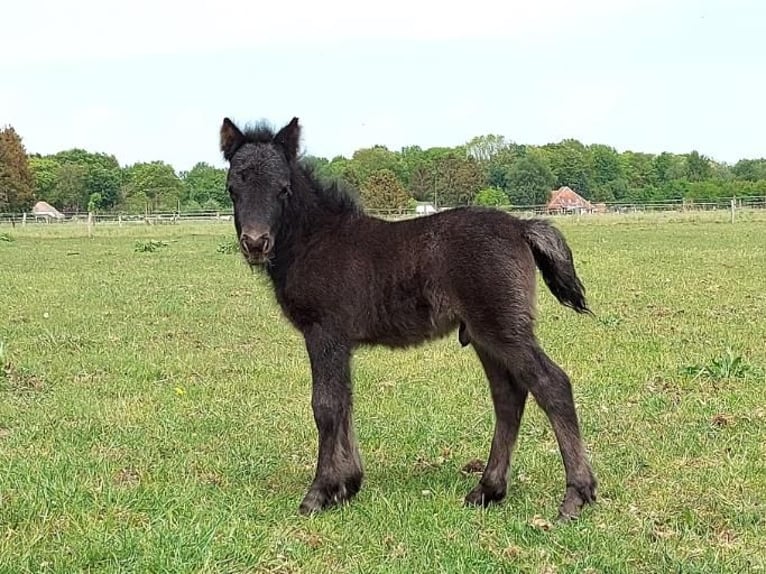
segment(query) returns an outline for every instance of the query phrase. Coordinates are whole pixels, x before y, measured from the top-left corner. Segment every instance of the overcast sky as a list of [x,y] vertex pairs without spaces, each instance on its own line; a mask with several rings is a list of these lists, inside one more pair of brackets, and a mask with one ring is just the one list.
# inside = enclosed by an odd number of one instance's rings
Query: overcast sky
[[468,2],[397,0],[369,3],[357,0],[211,1],[2,0],[0,42],[0,125],[12,124],[22,136],[28,152],[50,153],[74,147],[115,154],[122,164],[162,159],[182,171],[200,160],[223,166],[218,149],[218,130],[224,115],[241,122],[267,119],[278,126],[297,116],[302,121],[304,150],[320,156],[350,155],[356,148],[381,144],[395,150],[407,145],[454,146],[480,134],[499,133],[516,142],[541,144],[566,138],[615,146],[618,150],[687,152],[694,149],[721,161],[766,156],[766,3],[759,0],[472,0]]

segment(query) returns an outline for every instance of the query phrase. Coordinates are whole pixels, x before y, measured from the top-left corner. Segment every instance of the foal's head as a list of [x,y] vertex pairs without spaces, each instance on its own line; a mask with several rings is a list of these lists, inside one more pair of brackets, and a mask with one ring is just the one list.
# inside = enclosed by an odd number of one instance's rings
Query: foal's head
[[265,128],[260,128],[244,133],[226,117],[220,130],[220,148],[229,164],[227,186],[234,208],[234,219],[241,252],[251,265],[261,264],[267,261],[273,251],[282,213],[291,191],[291,176],[297,156],[300,133],[297,117],[275,134]]

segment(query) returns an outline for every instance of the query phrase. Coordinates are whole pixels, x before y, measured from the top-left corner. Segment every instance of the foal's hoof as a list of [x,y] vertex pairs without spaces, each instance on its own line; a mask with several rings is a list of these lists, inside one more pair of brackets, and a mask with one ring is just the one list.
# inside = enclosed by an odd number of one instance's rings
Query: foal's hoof
[[298,510],[301,515],[309,515],[314,514],[331,507],[338,506],[352,499],[357,493],[361,486],[361,477],[352,477],[344,482],[322,485],[315,485],[308,491],[300,505]]
[[298,512],[303,515],[309,515],[321,512],[323,510],[333,505],[333,500],[323,492],[311,489],[305,496],[299,507]]
[[567,486],[565,497],[560,507],[557,519],[558,522],[567,522],[578,518],[583,507],[587,504],[593,504],[596,500],[596,483],[595,480],[591,483],[583,486]]
[[465,505],[470,506],[488,507],[493,503],[501,502],[505,497],[506,493],[505,489],[494,488],[480,483],[465,497]]

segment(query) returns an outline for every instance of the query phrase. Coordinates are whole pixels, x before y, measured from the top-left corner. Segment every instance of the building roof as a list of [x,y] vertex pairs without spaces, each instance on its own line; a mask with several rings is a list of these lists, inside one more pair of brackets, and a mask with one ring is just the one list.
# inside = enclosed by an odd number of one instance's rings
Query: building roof
[[32,211],[34,215],[43,216],[50,216],[59,218],[64,216],[55,208],[48,203],[44,201],[39,201],[33,206]]
[[552,191],[550,200],[547,205],[547,210],[567,210],[580,208],[585,209],[593,209],[592,204],[567,186],[563,186],[556,190]]

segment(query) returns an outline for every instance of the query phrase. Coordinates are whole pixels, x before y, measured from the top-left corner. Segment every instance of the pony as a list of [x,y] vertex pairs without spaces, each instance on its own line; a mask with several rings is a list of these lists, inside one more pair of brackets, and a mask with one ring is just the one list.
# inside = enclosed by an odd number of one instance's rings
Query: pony
[[473,347],[488,381],[496,419],[488,460],[477,485],[465,496],[465,505],[487,506],[506,498],[508,472],[527,398],[531,394],[553,427],[565,471],[565,492],[558,511],[558,520],[578,517],[584,505],[595,502],[597,483],[582,440],[569,376],[542,350],[534,334],[536,269],[557,301],[578,313],[591,315],[583,285],[576,272],[571,251],[562,233],[545,219],[522,219],[494,208],[460,207],[406,220],[389,221],[366,214],[352,193],[336,182],[324,182],[299,155],[301,128],[297,117],[276,132],[264,123],[241,129],[226,116],[220,128],[220,149],[227,164],[226,185],[234,207],[234,225],[241,254],[249,266],[266,272],[284,317],[303,335],[310,365],[312,384],[311,406],[318,434],[318,451],[315,476],[298,509],[308,515],[351,500],[362,487],[363,471],[352,421],[352,385],[350,363],[355,349],[370,344],[401,350],[457,332],[460,345]]

